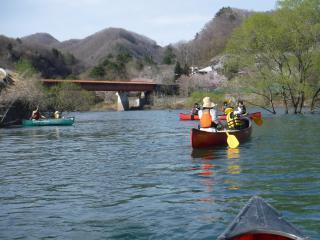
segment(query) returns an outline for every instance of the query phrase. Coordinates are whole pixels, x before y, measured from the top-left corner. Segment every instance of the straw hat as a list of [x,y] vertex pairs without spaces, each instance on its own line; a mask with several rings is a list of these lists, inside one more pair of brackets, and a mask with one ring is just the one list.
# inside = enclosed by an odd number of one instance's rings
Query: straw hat
[[216,106],[216,104],[212,102],[211,103],[210,97],[204,97],[203,100],[203,108],[212,108]]
[[59,111],[55,111],[54,114],[59,114],[60,112]]

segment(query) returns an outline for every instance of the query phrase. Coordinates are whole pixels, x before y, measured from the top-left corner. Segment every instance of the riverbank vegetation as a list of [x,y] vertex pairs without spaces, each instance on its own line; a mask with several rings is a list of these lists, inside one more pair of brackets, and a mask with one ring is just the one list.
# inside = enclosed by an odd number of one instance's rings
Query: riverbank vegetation
[[319,2],[315,0],[303,0],[299,1],[291,0],[280,0],[276,11],[269,13],[258,13],[251,16],[235,31],[228,43],[226,51],[230,56],[228,63],[225,66],[226,73],[230,76],[229,83],[229,87],[235,90],[242,95],[251,94],[255,94],[261,103],[250,103],[259,106],[270,112],[275,114],[276,102],[281,101],[286,113],[291,112],[297,114],[302,113],[303,108],[307,105],[311,113],[315,111],[320,100],[320,80],[319,76],[320,70],[320,50],[319,46],[320,32],[320,13]]
[[44,87],[39,79],[34,76],[23,78],[19,74],[14,74],[13,82],[0,91],[0,126],[3,126],[21,123],[22,119],[27,119],[31,116],[31,111],[38,107],[43,114],[47,117],[52,117],[54,111],[66,112],[73,111],[88,111],[93,105],[103,100],[94,95],[94,93],[83,90],[78,86],[74,84],[65,83],[49,88]]

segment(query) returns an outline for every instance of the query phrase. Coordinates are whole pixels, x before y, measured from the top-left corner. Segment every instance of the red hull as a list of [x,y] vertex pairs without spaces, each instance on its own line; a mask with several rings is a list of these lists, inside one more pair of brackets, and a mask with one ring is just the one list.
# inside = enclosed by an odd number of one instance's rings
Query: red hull
[[182,113],[180,113],[179,116],[180,120],[188,121],[189,120],[199,120],[199,116],[198,115],[194,115]]
[[[192,130],[191,128],[191,144],[193,148],[209,148],[217,146],[227,146],[227,136],[226,132],[208,132],[193,128]],[[229,131],[230,135],[235,135],[236,137],[239,141],[241,143],[249,139],[251,135],[252,129],[251,122],[250,120],[249,127],[242,130],[235,130]]]
[[[197,115],[192,116],[191,114],[180,113],[179,116],[180,120],[186,121],[195,120],[199,120],[199,116]],[[257,118],[261,119],[262,115],[261,112],[255,112],[253,113],[249,113],[248,115],[251,119],[256,118]],[[219,115],[219,120],[226,120],[226,115]]]

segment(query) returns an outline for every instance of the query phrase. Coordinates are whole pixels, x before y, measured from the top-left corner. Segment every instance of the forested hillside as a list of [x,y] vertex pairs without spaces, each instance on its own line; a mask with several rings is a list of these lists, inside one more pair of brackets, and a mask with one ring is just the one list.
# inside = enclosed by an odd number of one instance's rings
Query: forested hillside
[[55,48],[49,47],[48,45],[35,41],[23,40],[18,38],[14,39],[3,36],[0,36],[0,66],[3,68],[13,69],[24,75],[40,74],[39,75],[44,78],[65,78],[69,76],[76,75],[83,70],[79,61],[71,54],[67,52],[62,52]]
[[255,12],[250,11],[232,8],[228,7],[224,7],[217,12],[213,19],[208,22],[203,28],[202,30],[195,34],[194,39],[188,42],[183,42],[176,44],[177,52],[177,56],[179,61],[182,65],[186,64],[190,66],[205,66],[209,65],[212,58],[224,52],[227,42],[234,30],[242,24],[245,19]]

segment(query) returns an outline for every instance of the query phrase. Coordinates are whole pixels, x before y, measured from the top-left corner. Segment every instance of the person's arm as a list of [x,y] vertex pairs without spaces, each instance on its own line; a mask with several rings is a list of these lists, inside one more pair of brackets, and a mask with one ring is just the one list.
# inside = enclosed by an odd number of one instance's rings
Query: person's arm
[[34,119],[36,111],[32,111],[32,113],[30,117],[30,120]]
[[199,119],[201,119],[202,115],[202,110],[199,110],[198,113]]
[[210,112],[212,118],[212,122],[213,122],[217,124],[219,123],[218,114],[217,116],[217,111],[215,109],[211,109]]
[[238,115],[236,114],[242,114],[242,109],[240,107],[236,107],[238,108],[234,111],[234,114]]

